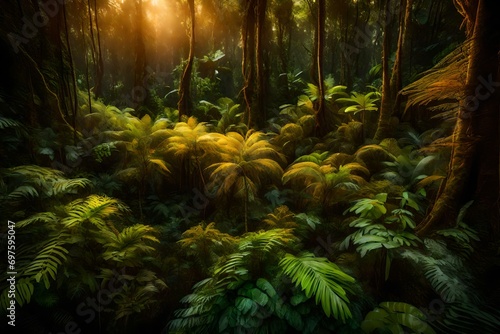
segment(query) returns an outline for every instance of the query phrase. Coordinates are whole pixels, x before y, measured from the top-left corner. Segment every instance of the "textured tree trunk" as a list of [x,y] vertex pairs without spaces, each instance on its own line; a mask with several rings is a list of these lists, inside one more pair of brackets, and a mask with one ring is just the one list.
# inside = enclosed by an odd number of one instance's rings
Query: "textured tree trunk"
[[315,107],[316,107],[316,129],[317,135],[322,136],[329,132],[331,128],[326,114],[326,110],[324,100],[325,91],[324,87],[323,70],[324,37],[325,17],[325,0],[318,0],[317,17],[315,36],[315,42],[316,48],[315,50],[316,80],[318,88],[318,96]]
[[500,20],[496,17],[495,10],[497,3],[493,0],[477,0],[478,5],[469,7],[476,12],[465,13],[472,25],[469,29],[468,37],[471,41],[466,82],[455,129],[453,136],[453,148],[448,175],[438,194],[437,200],[425,220],[417,226],[417,232],[422,235],[427,234],[434,230],[450,226],[456,223],[456,219],[461,206],[474,199],[474,205],[469,209],[472,213],[467,221],[474,224],[489,224],[490,228],[494,235],[498,235],[500,222],[499,187],[499,135],[500,75],[499,71],[500,31]]
[[391,0],[385,0],[382,14],[384,19],[385,25],[383,37],[382,58],[382,96],[377,129],[374,138],[376,140],[381,140],[388,137],[391,131],[390,120],[392,114],[394,102],[391,92],[391,82],[389,70],[389,59],[391,52],[390,42],[391,38],[391,25],[389,24],[391,12],[390,12]]
[[265,56],[264,54],[265,50],[264,45],[265,25],[267,2],[267,0],[258,0],[257,5],[256,43],[256,74],[257,88],[255,92],[255,104],[252,109],[254,113],[253,120],[253,124],[249,124],[258,126],[256,127],[261,127],[267,117],[266,112],[267,75],[265,67]]
[[252,105],[255,88],[254,86],[255,76],[255,48],[256,30],[255,28],[256,22],[255,14],[256,0],[247,0],[244,9],[244,20],[243,20],[241,36],[242,40],[242,73],[244,82],[242,90],[245,106],[245,121],[248,127],[250,128],[253,121],[252,118]]
[[97,41],[97,57],[96,62],[97,60],[95,71],[95,80],[94,93],[97,99],[103,96],[103,89],[102,84],[104,73],[104,65],[102,53],[100,34],[99,22],[97,6],[97,0],[94,0],[94,18],[96,31]]
[[292,26],[293,9],[293,1],[287,1],[285,2],[281,2],[275,9],[274,15],[277,23],[277,45],[279,61],[279,72],[278,83],[280,90],[280,97],[285,101],[290,101],[291,97],[289,92],[287,74],[289,70],[288,65],[289,59]]
[[[132,90],[132,96],[133,106],[137,111],[141,106],[146,98],[147,92],[146,88],[146,84],[144,81],[145,76],[146,58],[144,39],[143,37],[144,31],[143,26],[144,22],[143,15],[142,0],[138,0],[136,3],[136,27],[135,56],[134,73],[134,86]],[[143,116],[141,112],[140,111],[138,115],[139,117]]]
[[193,67],[194,59],[195,37],[195,9],[194,0],[188,0],[188,4],[189,8],[191,25],[190,23],[190,39],[188,60],[184,69],[180,83],[179,92],[178,110],[179,112],[179,120],[181,120],[181,117],[185,115],[187,116],[191,115],[192,110],[192,104],[190,91],[191,81],[191,76]]
[[402,88],[402,72],[404,51],[405,47],[405,43],[407,36],[407,28],[411,19],[411,14],[412,4],[413,0],[403,0],[403,7],[401,8],[399,22],[399,30],[398,39],[395,62],[394,63],[391,76],[390,85],[391,101],[393,101],[393,108],[392,112],[393,114],[398,112],[400,108],[400,95],[399,93]]

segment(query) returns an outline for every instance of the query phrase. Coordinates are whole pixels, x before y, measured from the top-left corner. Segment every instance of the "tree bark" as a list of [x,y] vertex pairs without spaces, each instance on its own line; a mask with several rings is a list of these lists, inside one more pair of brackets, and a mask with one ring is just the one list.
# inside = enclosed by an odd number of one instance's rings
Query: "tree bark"
[[437,200],[426,218],[417,226],[416,231],[421,235],[428,234],[434,230],[451,226],[455,224],[460,208],[469,201],[474,200],[473,206],[469,208],[472,212],[468,220],[469,224],[489,224],[491,235],[498,235],[500,222],[499,185],[499,135],[500,75],[499,71],[500,31],[500,20],[495,16],[496,0],[477,0],[477,6],[475,12],[465,13],[467,18],[475,17],[474,24],[469,30],[468,37],[471,41],[466,82],[454,133],[452,153],[448,175],[438,194]]
[[242,91],[245,104],[245,121],[248,127],[250,128],[252,124],[252,105],[255,88],[254,86],[255,76],[255,41],[256,37],[255,20],[256,22],[255,14],[256,0],[247,0],[244,9],[244,17],[241,34],[242,44],[242,75],[244,81]]
[[191,77],[194,61],[195,37],[195,7],[194,0],[187,0],[190,14],[190,35],[189,52],[188,59],[181,78],[179,90],[179,99],[178,103],[179,119],[180,122],[182,116],[186,115],[187,116],[191,115],[192,109],[192,104],[190,91],[191,81]]
[[[146,57],[144,40],[143,36],[144,32],[144,22],[143,15],[142,0],[138,0],[136,3],[136,38],[135,49],[134,80],[134,86],[132,90],[132,95],[133,107],[138,111],[146,98],[147,93],[145,80],[144,82],[146,67]],[[139,111],[138,117],[142,117],[144,115]]]
[[391,131],[390,120],[393,109],[393,103],[391,89],[389,67],[389,59],[391,51],[390,45],[391,35],[390,14],[391,16],[390,10],[391,0],[385,0],[384,2],[383,15],[383,21],[385,24],[383,36],[382,59],[382,96],[377,129],[374,138],[376,140],[381,140],[388,137]]
[[265,25],[267,2],[267,0],[257,0],[257,12],[256,35],[256,74],[257,88],[255,92],[255,104],[253,109],[254,113],[253,120],[253,124],[249,124],[258,126],[256,127],[261,127],[267,117],[266,108],[267,76],[267,72],[265,66],[265,49],[264,45]]
[[315,52],[315,62],[316,68],[315,72],[318,89],[318,96],[315,104],[316,110],[316,129],[317,135],[322,136],[329,132],[331,129],[326,113],[327,111],[325,107],[324,99],[325,91],[324,87],[323,70],[324,37],[325,17],[325,0],[318,0],[317,16],[315,36],[315,43],[316,47]]

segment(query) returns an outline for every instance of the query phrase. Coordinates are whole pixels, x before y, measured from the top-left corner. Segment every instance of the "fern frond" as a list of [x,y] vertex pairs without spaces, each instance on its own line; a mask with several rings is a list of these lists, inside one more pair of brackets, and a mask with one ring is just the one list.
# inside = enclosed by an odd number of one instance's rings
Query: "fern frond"
[[285,274],[291,278],[292,282],[303,290],[308,298],[314,295],[316,304],[321,303],[323,310],[327,316],[333,315],[335,319],[339,319],[343,322],[352,317],[351,311],[348,306],[349,300],[347,296],[347,291],[351,291],[350,286],[356,281],[352,277],[344,273],[338,266],[324,258],[317,258],[311,253],[304,252],[298,257],[288,254],[280,261],[279,265]]

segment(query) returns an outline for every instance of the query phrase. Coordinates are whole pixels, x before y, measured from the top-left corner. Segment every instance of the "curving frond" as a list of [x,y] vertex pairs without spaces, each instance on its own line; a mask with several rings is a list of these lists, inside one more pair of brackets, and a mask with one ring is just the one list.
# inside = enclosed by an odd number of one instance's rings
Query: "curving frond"
[[361,325],[361,327],[364,333],[377,333],[380,331],[387,330],[394,333],[404,332],[406,328],[411,329],[413,333],[430,334],[435,334],[435,332],[427,322],[427,317],[417,308],[409,304],[400,302],[383,302],[377,307],[368,313]]
[[111,233],[107,233],[108,237],[108,241],[104,244],[105,250],[102,255],[105,260],[112,260],[127,266],[133,267],[142,263],[142,256],[149,254],[155,251],[155,248],[149,245],[148,242],[160,243],[159,241],[154,235],[156,232],[155,228],[145,225],[137,224],[132,226],[124,228],[118,235]]
[[329,261],[325,258],[317,258],[311,253],[305,252],[297,257],[291,254],[286,254],[279,264],[285,274],[291,278],[292,282],[303,290],[308,298],[314,296],[316,304],[321,303],[323,310],[328,317],[332,314],[334,318],[343,322],[352,317],[348,304],[349,300],[346,293],[351,290],[351,286],[356,280],[345,273],[335,264]]
[[71,228],[77,226],[79,226],[88,221],[100,229],[110,226],[116,232],[110,219],[113,216],[119,216],[128,212],[129,212],[129,208],[119,200],[105,196],[95,195],[91,195],[86,198],[76,200],[70,203],[66,206],[67,216],[61,221],[64,226]]

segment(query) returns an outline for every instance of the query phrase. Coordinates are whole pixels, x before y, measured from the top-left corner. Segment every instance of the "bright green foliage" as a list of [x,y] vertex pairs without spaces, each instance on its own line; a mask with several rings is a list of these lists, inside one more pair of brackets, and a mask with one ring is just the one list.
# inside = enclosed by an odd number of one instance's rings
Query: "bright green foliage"
[[342,103],[350,104],[350,106],[342,108],[345,113],[352,113],[357,114],[358,112],[371,111],[377,111],[378,107],[376,103],[379,99],[380,95],[378,92],[372,92],[365,94],[358,93],[353,91],[350,98],[339,98],[335,101]]
[[387,194],[377,194],[373,200],[368,198],[355,201],[352,207],[345,212],[354,212],[360,216],[348,225],[358,230],[346,237],[341,244],[341,248],[347,249],[351,241],[356,247],[356,249],[363,258],[369,252],[379,249],[383,249],[385,256],[385,280],[389,278],[391,262],[393,255],[392,250],[405,246],[417,246],[421,241],[417,236],[407,229],[412,229],[416,226],[412,218],[414,214],[405,208],[406,205],[415,204],[409,198],[408,194],[404,194],[400,203],[400,207],[392,210],[389,214],[386,206]]
[[209,113],[209,111],[215,111],[222,117],[218,120],[212,120],[211,122],[215,127],[216,131],[220,133],[235,132],[242,134],[246,133],[248,129],[247,128],[246,124],[242,122],[243,117],[244,113],[241,109],[239,104],[234,103],[231,99],[225,97],[217,100],[216,104],[209,102],[204,100],[200,101],[200,105],[203,105],[210,110],[205,113]]
[[[176,311],[177,319],[170,322],[170,329],[185,331],[192,333],[229,333],[246,330],[256,333],[288,333],[293,330],[305,333],[315,333],[322,329],[334,330],[336,322],[328,321],[327,317],[332,315],[336,318],[346,320],[352,315],[347,305],[348,301],[347,293],[354,283],[354,279],[343,272],[334,264],[323,258],[316,258],[310,253],[305,253],[297,257],[286,253],[297,240],[293,235],[291,229],[274,229],[245,235],[239,240],[237,252],[222,257],[214,267],[212,276],[195,284],[193,293],[184,297],[182,301],[189,304],[187,308]],[[317,303],[321,303],[324,314],[317,309],[312,297]],[[286,281],[288,275],[293,281]],[[304,291],[294,289],[294,285]],[[285,294],[292,297],[288,299]]]
[[147,255],[154,252],[155,248],[144,242],[147,240],[158,243],[159,241],[153,234],[155,231],[153,227],[141,224],[137,224],[132,226],[124,228],[118,235],[110,231],[104,231],[106,242],[104,245],[105,249],[104,253],[102,255],[104,260],[112,260],[120,263],[128,267],[133,267],[141,264],[138,258],[138,254]]
[[325,258],[317,258],[311,253],[306,252],[297,257],[291,254],[286,254],[284,258],[280,261],[280,266],[285,274],[291,278],[293,283],[304,291],[307,298],[314,296],[317,304],[321,303],[323,310],[327,316],[333,315],[334,318],[343,322],[352,316],[348,306],[349,300],[347,296],[347,291],[351,291],[349,287],[355,280],[350,276],[341,271],[339,267]]
[[[17,257],[16,266],[18,273],[16,286],[19,292],[15,295],[20,305],[33,301],[33,294],[41,288],[51,292],[54,283],[66,279],[69,286],[67,292],[72,296],[96,292],[99,286],[98,279],[92,272],[101,272],[105,282],[115,275],[115,271],[130,268],[142,268],[134,275],[128,275],[124,273],[120,276],[122,281],[128,281],[127,286],[112,292],[114,303],[106,311],[114,311],[117,319],[145,309],[147,305],[157,301],[155,296],[165,288],[165,283],[153,272],[146,270],[147,258],[155,254],[156,249],[150,244],[159,242],[155,235],[156,231],[153,227],[139,224],[122,228],[125,217],[131,210],[119,200],[100,195],[91,195],[84,198],[79,198],[51,212],[40,212],[16,223],[16,238],[22,246],[16,252]],[[22,243],[31,232],[47,236],[27,246]],[[7,288],[2,289],[1,304],[8,305]],[[75,285],[71,284],[76,277]],[[60,294],[65,293],[61,289]]]
[[77,178],[69,179],[64,176],[63,172],[49,168],[32,165],[25,165],[10,168],[2,172],[4,177],[10,180],[10,185],[14,185],[12,190],[7,193],[5,199],[8,200],[16,200],[34,198],[46,198],[66,195],[69,194],[76,194],[78,189],[86,187],[90,185],[90,180],[83,178]]
[[362,330],[366,333],[371,333],[383,330],[395,334],[406,332],[410,329],[410,333],[425,334],[435,334],[435,332],[426,321],[427,319],[425,315],[418,309],[410,304],[399,302],[383,302],[377,307],[368,313],[361,325]]
[[[325,88],[325,94],[323,98],[327,101],[338,101],[340,97],[344,97],[348,95],[345,92],[347,86],[338,85],[334,86],[334,81],[332,77],[328,77],[328,78],[324,80]],[[312,101],[316,101],[319,97],[319,90],[317,86],[311,83],[307,83],[307,87],[304,91],[307,95],[308,98]]]
[[361,217],[359,218],[377,219],[381,217],[382,215],[386,214],[387,210],[385,206],[385,202],[387,201],[387,196],[386,192],[381,194],[376,194],[374,199],[367,198],[354,201],[354,203],[348,210],[348,212],[353,212]]

